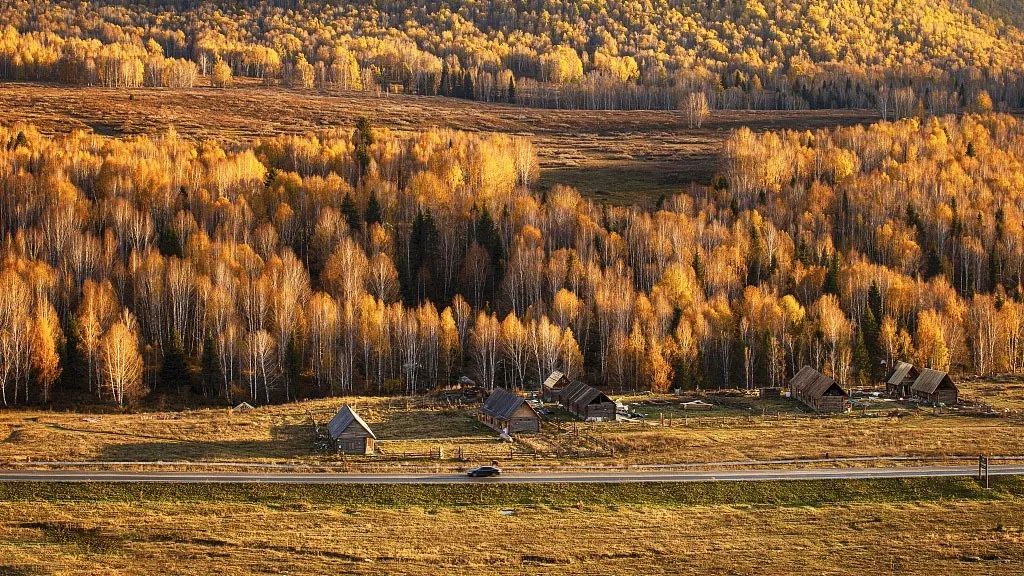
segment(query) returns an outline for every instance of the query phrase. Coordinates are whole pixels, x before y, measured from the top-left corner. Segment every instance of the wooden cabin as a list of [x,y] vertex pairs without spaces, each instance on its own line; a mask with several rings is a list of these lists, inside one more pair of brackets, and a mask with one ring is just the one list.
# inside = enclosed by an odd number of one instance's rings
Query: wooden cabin
[[347,405],[343,405],[328,424],[328,431],[338,451],[353,454],[374,454],[376,437],[369,427],[356,412]]
[[582,382],[577,382],[563,389],[560,395],[560,403],[572,414],[584,420],[592,419],[609,420],[616,420],[616,404],[609,397],[599,390]]
[[926,368],[922,370],[911,387],[912,395],[922,401],[936,405],[941,404],[951,405],[958,403],[958,388],[946,372]]
[[805,366],[790,380],[790,388],[791,396],[817,412],[845,412],[849,410],[851,405],[848,393],[834,380],[822,374],[809,366]]
[[556,403],[560,401],[560,394],[569,384],[567,376],[560,371],[553,371],[544,382],[542,386],[542,399],[546,402],[552,402]]
[[911,397],[911,388],[920,373],[918,369],[910,363],[899,361],[886,381],[886,394],[891,397],[896,398],[907,398]]
[[501,433],[513,434],[520,433],[535,433],[540,431],[540,418],[536,411],[523,397],[502,388],[495,388],[483,403],[477,413],[478,420],[493,429]]

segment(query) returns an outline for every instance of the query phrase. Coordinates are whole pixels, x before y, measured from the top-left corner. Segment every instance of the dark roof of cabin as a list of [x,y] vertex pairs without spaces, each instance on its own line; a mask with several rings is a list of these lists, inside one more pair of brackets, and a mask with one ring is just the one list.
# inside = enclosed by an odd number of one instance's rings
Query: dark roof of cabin
[[927,394],[934,394],[944,380],[948,380],[951,387],[955,388],[955,386],[949,378],[946,372],[926,368],[922,370],[920,374],[911,386],[911,390]]
[[328,430],[332,439],[337,439],[354,422],[366,432],[371,437],[376,439],[375,435],[369,427],[355,411],[346,404],[341,407],[337,413],[328,424]]
[[564,405],[568,406],[583,405],[587,405],[595,403],[608,403],[613,402],[609,397],[599,390],[582,382],[576,382],[565,389],[562,394],[562,400]]
[[892,384],[898,384],[910,375],[911,377],[915,377],[917,370],[912,364],[901,361],[897,363],[897,364],[893,372],[887,380],[887,383]]
[[847,392],[832,379],[822,374],[809,366],[804,366],[791,380],[791,385],[794,391],[797,395],[812,398],[821,398],[833,387],[839,391],[841,395],[846,396]]
[[565,377],[563,372],[557,370],[552,372],[544,382],[543,385],[545,388],[552,389],[556,387],[561,381],[564,385]]
[[531,405],[525,403],[525,399],[518,395],[503,388],[495,388],[484,402],[480,409],[484,413],[499,419],[510,419],[517,410],[525,404],[532,411],[534,411]]

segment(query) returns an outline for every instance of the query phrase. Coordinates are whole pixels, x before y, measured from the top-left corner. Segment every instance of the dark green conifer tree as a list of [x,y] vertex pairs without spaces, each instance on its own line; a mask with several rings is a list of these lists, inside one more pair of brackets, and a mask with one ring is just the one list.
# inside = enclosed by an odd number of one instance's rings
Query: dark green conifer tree
[[826,271],[826,275],[823,287],[823,292],[827,294],[832,294],[838,296],[840,293],[839,279],[840,273],[840,262],[838,252],[832,252],[831,256],[828,261],[828,265]]
[[354,233],[361,229],[362,220],[357,207],[350,193],[346,192],[342,202],[341,209],[343,215],[350,230]]
[[173,328],[163,351],[163,359],[160,370],[160,386],[167,390],[173,390],[180,395],[185,391],[191,389],[192,383],[192,375],[188,365],[183,343],[181,337]]
[[379,223],[383,222],[383,218],[382,209],[375,191],[371,191],[365,212],[364,219],[368,227],[375,223]]
[[443,60],[438,90],[438,94],[444,96],[451,96],[451,74],[447,60]]
[[366,117],[360,117],[357,121],[354,135],[356,160],[359,170],[359,175],[360,179],[364,176],[369,168],[371,160],[370,148],[374,142],[374,138],[371,125]]
[[202,394],[207,397],[212,397],[216,396],[218,389],[222,386],[223,380],[223,375],[213,341],[210,337],[204,338],[202,354],[200,364],[200,383],[202,390]]

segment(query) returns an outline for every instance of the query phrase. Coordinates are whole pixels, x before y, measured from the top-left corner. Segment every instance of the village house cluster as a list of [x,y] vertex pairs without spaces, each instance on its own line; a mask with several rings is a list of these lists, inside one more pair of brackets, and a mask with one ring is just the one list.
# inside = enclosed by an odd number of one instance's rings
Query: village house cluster
[[[570,383],[568,378],[562,371],[553,371],[541,386],[541,397],[544,402],[558,405],[577,418],[588,421],[597,420],[616,420],[617,405],[610,397],[596,388],[579,381]],[[495,388],[479,408],[476,415],[479,421],[503,435],[540,432],[541,417],[536,407],[520,395],[502,388]]]
[[[619,406],[607,394],[581,381],[572,382],[562,371],[553,371],[541,385],[540,396],[542,402],[532,401],[520,394],[501,387],[494,388],[474,412],[477,420],[506,438],[516,434],[540,433],[542,416],[538,408],[542,403],[557,405],[576,418],[586,421],[615,421]],[[912,364],[900,361],[896,363],[885,383],[885,393],[891,399],[935,406],[951,406],[960,402],[959,390],[948,373],[928,368],[919,369]],[[805,366],[789,381],[789,396],[817,413],[847,413],[852,407],[851,394],[832,378],[809,366]],[[326,427],[334,448],[341,453],[366,455],[375,453],[376,435],[362,418],[347,404],[342,406]],[[762,389],[761,397],[779,397],[779,388]],[[684,407],[711,408],[711,404],[698,401],[684,403]],[[475,386],[467,377],[459,383]]]
[[[934,406],[947,405],[956,405],[960,400],[958,388],[947,372],[926,368],[920,369],[909,363],[900,360],[895,365],[886,381],[886,395],[895,400],[911,401]],[[826,413],[845,412],[851,409],[850,394],[833,379],[808,366],[804,366],[789,382],[790,396],[817,412]]]

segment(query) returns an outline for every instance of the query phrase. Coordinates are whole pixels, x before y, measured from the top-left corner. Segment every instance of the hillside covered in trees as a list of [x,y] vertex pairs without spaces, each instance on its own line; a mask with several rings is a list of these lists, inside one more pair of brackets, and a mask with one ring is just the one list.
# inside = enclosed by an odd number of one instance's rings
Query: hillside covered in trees
[[83,396],[119,404],[139,402],[148,392],[160,397],[266,402],[326,394],[419,392],[468,374],[485,386],[521,387],[556,370],[619,389],[654,389],[780,384],[804,363],[818,366],[844,383],[873,380],[884,362],[911,358],[922,365],[983,374],[1024,371],[1024,165],[1024,124],[1009,115],[987,114],[928,118],[811,132],[734,133],[725,145],[725,171],[714,185],[666,200],[656,210],[598,205],[566,187],[536,190],[536,154],[528,138],[438,130],[402,135],[368,125],[226,147],[212,141],[192,142],[173,132],[115,140],[81,132],[50,138],[25,125],[0,127],[0,394],[7,405]]
[[1012,108],[1024,105],[1024,33],[1001,15],[1014,13],[1012,2],[975,2],[983,12],[960,0],[867,0],[852,2],[829,0],[713,0],[694,2],[615,0],[606,2],[513,0],[468,2],[446,0],[336,3],[317,1],[218,2],[212,1],[159,2],[12,0],[0,8],[0,75],[7,78],[38,79],[116,87],[189,86],[203,78],[215,86],[228,86],[236,75],[320,90],[390,90],[550,107],[707,109],[714,108],[802,109],[807,108],[878,107],[886,118],[906,117],[921,108],[940,114],[975,108],[979,101]]
[[1004,21],[1020,28],[1024,25],[1024,3],[1020,0],[969,0],[967,4],[996,19]]

